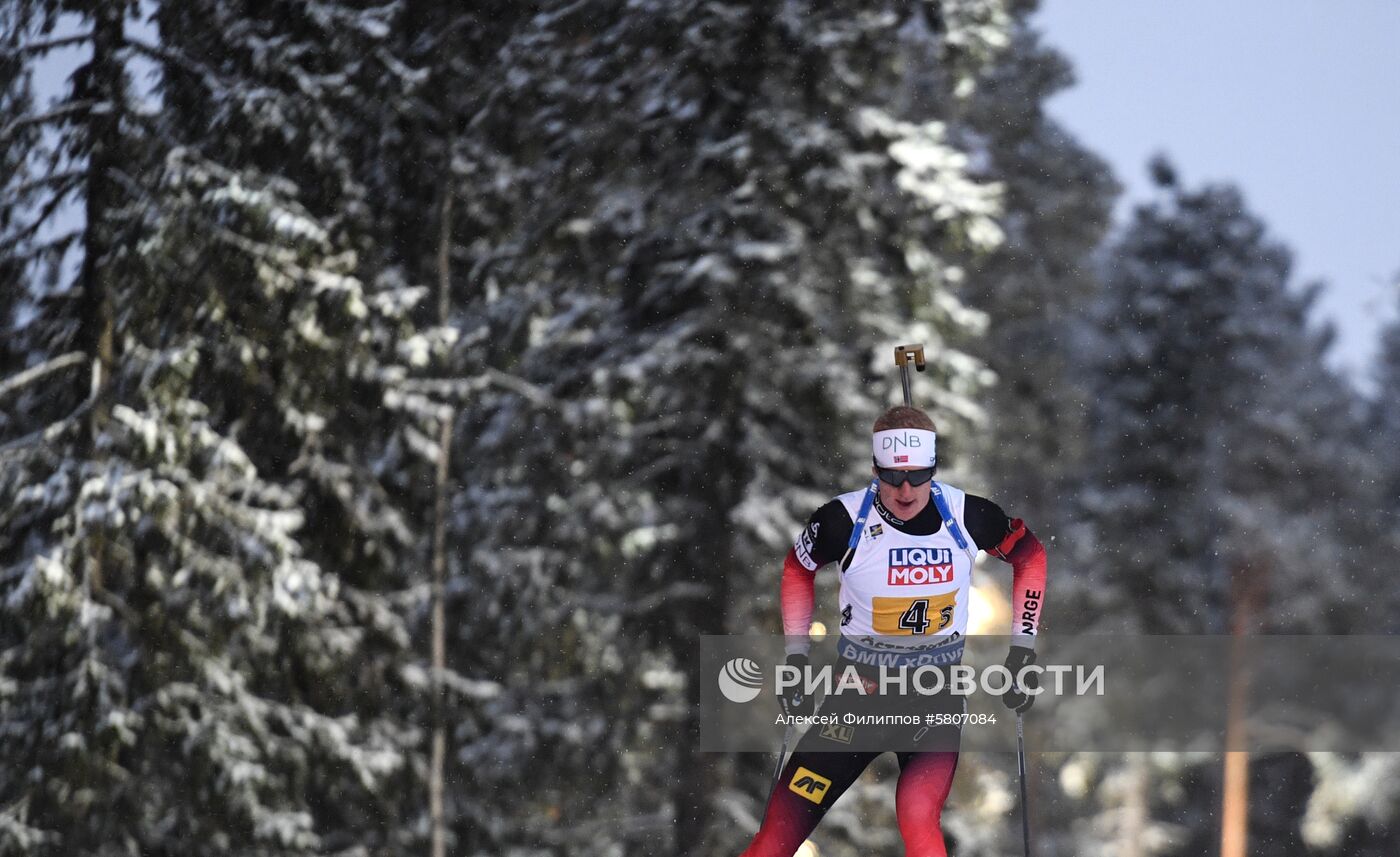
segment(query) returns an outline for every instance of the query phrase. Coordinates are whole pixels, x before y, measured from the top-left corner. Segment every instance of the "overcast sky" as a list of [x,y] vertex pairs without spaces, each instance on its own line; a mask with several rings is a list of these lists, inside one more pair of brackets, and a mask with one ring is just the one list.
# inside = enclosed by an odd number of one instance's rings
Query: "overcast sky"
[[1380,325],[1396,316],[1396,278],[1400,273],[1400,3],[1395,0],[1157,0],[1045,0],[1035,20],[1048,42],[1069,57],[1076,70],[1078,85],[1051,100],[1048,110],[1087,146],[1107,159],[1125,186],[1125,211],[1149,195],[1145,164],[1154,151],[1168,154],[1187,185],[1228,180],[1242,187],[1250,208],[1265,220],[1274,236],[1294,249],[1298,282],[1322,279],[1330,286],[1320,300],[1322,313],[1339,327],[1334,360],[1354,373],[1366,373]]

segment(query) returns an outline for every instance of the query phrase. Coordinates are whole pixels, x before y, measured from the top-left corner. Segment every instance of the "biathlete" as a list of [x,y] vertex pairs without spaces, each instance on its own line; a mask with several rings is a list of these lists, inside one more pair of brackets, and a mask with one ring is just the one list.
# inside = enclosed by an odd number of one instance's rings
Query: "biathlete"
[[[866,491],[842,494],[816,511],[785,558],[781,587],[781,609],[789,665],[803,669],[808,663],[816,570],[829,563],[841,562],[839,668],[854,663],[864,679],[869,664],[934,663],[947,666],[959,661],[966,631],[973,557],[979,549],[1012,564],[1012,643],[1005,664],[1013,676],[1035,661],[1034,643],[1044,602],[1047,566],[1045,549],[1020,519],[1011,519],[994,502],[932,480],[936,470],[936,433],[933,421],[920,409],[898,405],[879,417],[873,428],[874,475],[879,479],[878,494],[854,551],[847,557],[847,549]],[[791,857],[827,811],[874,758],[891,746],[862,740],[855,749],[852,729],[838,725],[809,728],[781,772],[760,828],[744,857]],[[947,853],[941,829],[941,813],[957,767],[959,726],[944,726],[925,738],[926,729],[890,742],[913,747],[896,751],[900,772],[896,790],[897,821],[908,857],[944,857]],[[814,702],[798,686],[780,698],[788,717],[811,716]],[[1019,714],[1029,708],[1035,697],[1015,688],[1005,694],[1004,703]],[[828,697],[828,706],[849,711],[852,704]]]

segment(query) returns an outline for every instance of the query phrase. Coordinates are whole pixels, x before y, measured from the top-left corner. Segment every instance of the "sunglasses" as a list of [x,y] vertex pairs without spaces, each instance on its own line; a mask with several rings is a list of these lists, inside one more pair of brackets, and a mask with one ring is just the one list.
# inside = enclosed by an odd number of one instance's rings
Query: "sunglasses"
[[907,481],[910,485],[917,486],[929,482],[934,474],[934,468],[928,468],[913,470],[900,470],[880,468],[876,468],[879,479],[893,486],[901,486]]

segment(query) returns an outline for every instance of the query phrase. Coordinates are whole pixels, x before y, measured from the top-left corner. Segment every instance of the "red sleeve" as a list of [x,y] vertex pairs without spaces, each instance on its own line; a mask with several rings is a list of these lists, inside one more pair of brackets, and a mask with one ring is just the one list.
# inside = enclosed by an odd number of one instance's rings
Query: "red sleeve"
[[814,607],[814,589],[815,571],[806,569],[797,558],[795,549],[790,549],[784,562],[780,594],[782,621],[787,653],[807,653],[810,647],[809,635]]
[[1034,647],[1034,636],[1038,633],[1045,596],[1048,566],[1046,551],[1034,534],[1026,528],[1022,519],[1013,519],[1006,537],[989,552],[1010,563],[1013,568],[1012,597],[1012,634],[1014,644]]

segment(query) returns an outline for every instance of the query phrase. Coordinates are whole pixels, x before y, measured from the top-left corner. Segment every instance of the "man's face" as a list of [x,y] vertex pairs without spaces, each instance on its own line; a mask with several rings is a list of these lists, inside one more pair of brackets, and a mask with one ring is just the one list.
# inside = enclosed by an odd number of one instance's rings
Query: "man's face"
[[[929,503],[932,481],[927,481],[920,485],[911,485],[908,481],[897,487],[880,479],[879,484],[879,497],[882,504],[900,520],[909,520],[916,516]],[[918,470],[918,467],[904,467],[902,468],[888,468],[892,470]]]

